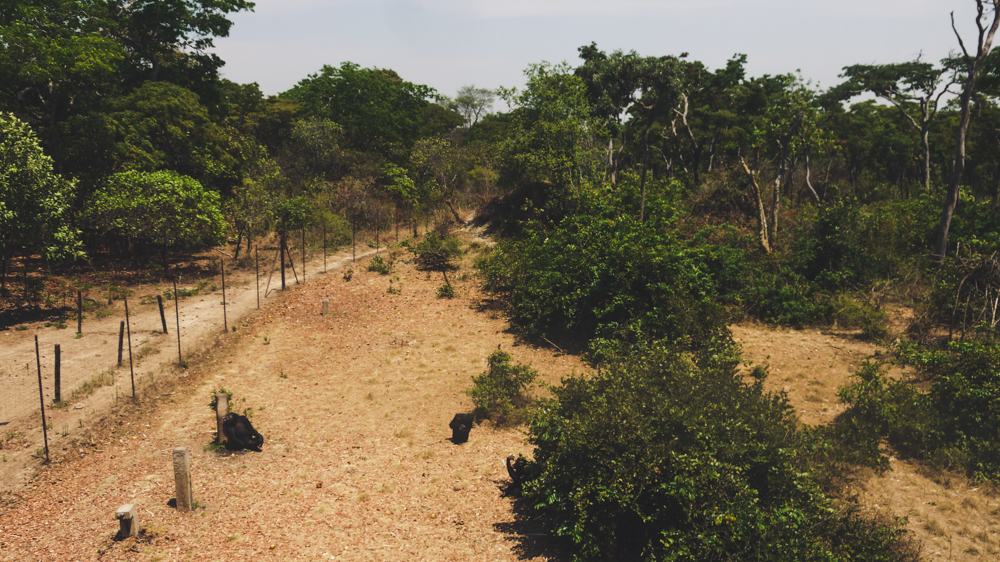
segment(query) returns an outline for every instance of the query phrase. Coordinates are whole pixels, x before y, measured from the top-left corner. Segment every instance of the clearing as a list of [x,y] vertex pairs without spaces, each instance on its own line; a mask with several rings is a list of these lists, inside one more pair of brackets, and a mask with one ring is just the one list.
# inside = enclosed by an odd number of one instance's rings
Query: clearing
[[[499,346],[521,363],[531,363],[549,384],[590,369],[576,356],[518,342],[504,319],[480,293],[470,265],[482,241],[470,238],[472,249],[453,278],[457,299],[435,298],[442,276],[416,270],[404,252],[382,252],[395,266],[389,276],[366,271],[367,260],[343,261],[276,296],[259,312],[245,305],[235,333],[222,334],[216,326],[200,337],[203,353],[192,353],[187,371],[175,368],[170,337],[147,336],[162,362],[141,367],[150,372],[137,405],[112,395],[110,386],[87,398],[85,410],[70,408],[54,424],[82,425],[78,432],[52,436],[53,464],[42,466],[17,454],[28,476],[23,482],[9,472],[3,477],[13,492],[0,496],[0,560],[355,560],[565,560],[559,542],[546,537],[528,515],[517,513],[503,493],[508,479],[502,460],[509,454],[530,453],[522,431],[476,426],[467,444],[452,444],[448,424],[453,414],[471,410],[471,401],[463,392],[484,369],[486,357]],[[918,465],[893,459],[893,470],[882,477],[867,475],[852,492],[872,511],[906,516],[927,557],[967,560],[996,555],[1000,528],[987,515],[997,514],[997,498],[957,477],[922,472]],[[835,391],[876,348],[849,332],[777,330],[753,324],[733,326],[749,360],[770,365],[769,388],[787,391],[805,423],[827,423],[840,411]],[[215,433],[215,415],[206,404],[220,386],[234,393],[233,411],[249,410],[265,441],[262,453],[218,453],[204,449]],[[178,446],[190,446],[196,511],[181,514],[167,504],[174,496],[171,451]],[[136,503],[142,536],[115,543],[115,509],[125,503]],[[26,437],[39,430],[23,423]]]

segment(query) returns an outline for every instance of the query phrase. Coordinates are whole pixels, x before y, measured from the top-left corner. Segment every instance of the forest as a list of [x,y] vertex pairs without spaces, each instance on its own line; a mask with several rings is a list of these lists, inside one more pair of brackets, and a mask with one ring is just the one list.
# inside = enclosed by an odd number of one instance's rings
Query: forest
[[[229,242],[238,255],[264,239],[285,246],[290,235],[349,246],[359,232],[392,231],[416,239],[436,225],[463,222],[457,209],[472,209],[498,242],[476,265],[482,282],[525,338],[584,354],[598,374],[567,379],[515,423],[525,423],[534,458],[525,461],[520,501],[547,518],[553,534],[567,538],[579,560],[913,560],[918,556],[895,522],[866,517],[837,488],[858,467],[886,470],[888,451],[983,483],[1000,480],[1000,260],[1000,54],[991,49],[1000,18],[1000,2],[980,0],[975,36],[956,37],[956,52],[947,59],[847,65],[835,86],[819,91],[799,74],[747,76],[748,54],[736,53],[718,69],[687,56],[603,50],[597,43],[579,46],[579,60],[529,65],[524,88],[462,87],[454,96],[408,81],[393,70],[332,61],[276,96],[219,77],[224,61],[212,53],[213,39],[228,36],[232,14],[254,8],[247,0],[9,0],[0,5],[0,307],[8,317],[46,306],[48,272],[86,267],[171,271],[183,257]],[[850,328],[886,349],[839,392],[848,410],[829,426],[799,425],[784,395],[764,391],[765,367],[738,375],[742,358],[728,326],[742,320],[794,328],[835,325]],[[887,376],[890,363],[921,373],[921,386]],[[447,248],[448,228],[436,228],[432,243]],[[907,310],[905,329],[893,331],[890,319]]]

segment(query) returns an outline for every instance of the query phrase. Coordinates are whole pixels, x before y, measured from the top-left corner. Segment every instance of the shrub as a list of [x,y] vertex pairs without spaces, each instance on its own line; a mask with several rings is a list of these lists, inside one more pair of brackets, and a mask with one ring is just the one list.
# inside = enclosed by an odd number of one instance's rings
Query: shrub
[[693,357],[669,343],[638,344],[610,356],[596,376],[567,378],[553,390],[556,399],[543,401],[530,427],[529,442],[535,446],[534,459],[527,467],[523,493],[527,503],[548,516],[556,534],[571,539],[578,560],[899,560],[899,528],[866,520],[854,513],[837,511],[812,477],[794,415],[784,396],[766,393],[760,380],[748,386],[738,377],[732,347],[721,346]]
[[527,365],[513,365],[511,355],[497,349],[487,359],[488,369],[480,375],[472,378],[474,386],[465,392],[473,399],[476,417],[490,419],[494,424],[499,426],[522,422],[526,420],[530,412],[531,401],[525,392],[536,379],[539,373]]
[[662,201],[649,201],[650,218],[643,222],[631,214],[622,213],[617,193],[596,191],[586,195],[579,214],[567,216],[554,226],[525,225],[523,238],[502,241],[477,264],[484,277],[486,289],[509,296],[513,319],[527,335],[548,336],[569,332],[589,338],[599,335],[609,336],[628,326],[639,326],[652,336],[684,341],[690,348],[697,348],[726,330],[723,311],[713,300],[710,275],[700,252],[686,247],[668,222],[672,213]]
[[420,267],[437,271],[443,271],[453,268],[453,260],[462,254],[459,240],[449,236],[440,236],[434,231],[427,233],[423,240],[417,244],[409,248],[416,256],[417,263]]
[[449,284],[441,286],[437,288],[437,298],[445,298],[450,299],[455,297],[456,295],[454,288]]
[[924,370],[934,381],[928,392],[922,392],[906,382],[887,379],[881,366],[867,363],[858,371],[856,381],[840,390],[841,398],[849,407],[837,425],[846,442],[857,450],[867,450],[866,457],[884,465],[884,459],[876,458],[879,441],[884,438],[902,453],[924,459],[941,468],[965,470],[975,479],[1000,480],[1000,348],[1000,343],[972,341],[949,344],[937,350],[904,343],[899,350],[900,359]]
[[375,255],[370,261],[367,267],[368,271],[376,272],[382,275],[387,275],[391,273],[393,264],[391,261],[384,261],[381,256]]

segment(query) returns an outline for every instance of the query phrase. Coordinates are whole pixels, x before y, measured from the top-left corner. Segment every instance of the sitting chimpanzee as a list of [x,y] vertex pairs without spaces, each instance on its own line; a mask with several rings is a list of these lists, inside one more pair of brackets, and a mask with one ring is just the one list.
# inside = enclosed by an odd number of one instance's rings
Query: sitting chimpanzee
[[249,419],[245,416],[233,413],[229,413],[223,419],[222,429],[223,433],[226,438],[226,448],[230,450],[239,450],[248,449],[260,452],[264,439],[253,427]]
[[453,431],[452,441],[456,444],[463,443],[468,440],[469,433],[473,426],[474,422],[474,414],[468,414],[460,413],[455,415],[449,426]]

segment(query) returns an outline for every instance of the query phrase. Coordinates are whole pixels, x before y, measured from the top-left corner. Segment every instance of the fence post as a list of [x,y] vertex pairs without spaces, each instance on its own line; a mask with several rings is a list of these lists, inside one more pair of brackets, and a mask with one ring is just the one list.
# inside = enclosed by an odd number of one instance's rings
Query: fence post
[[126,317],[125,325],[128,338],[128,347],[130,367],[130,373],[132,389],[132,398],[135,399],[135,392],[134,373],[133,358],[131,344],[130,326],[129,311],[127,297],[123,298],[125,307]]
[[254,246],[255,254],[255,274],[256,288],[257,308],[259,311],[260,307],[259,282],[259,246]]
[[180,326],[179,321],[179,311],[177,287],[177,280],[176,277],[173,281],[174,294],[175,308],[175,313],[177,328],[178,355],[179,361],[179,365],[183,367],[183,362],[181,352]]
[[122,540],[129,537],[135,537],[138,533],[138,529],[137,510],[134,504],[126,504],[119,507],[116,512],[116,518],[119,522],[119,532],[115,539]]
[[117,363],[119,367],[122,366],[123,360],[123,349],[124,343],[125,325],[125,321],[121,321],[120,326],[119,340],[118,351],[118,359]]
[[161,295],[157,295],[157,299],[162,326],[164,335],[168,333],[166,319],[165,321],[165,316],[163,303],[163,299]]
[[216,400],[217,424],[217,443],[221,444],[225,443],[227,439],[223,431],[223,419],[229,412],[229,395],[225,393],[216,393]]
[[55,357],[54,380],[54,395],[53,402],[56,403],[61,402],[61,351],[60,344],[55,344]]
[[43,384],[41,371],[39,346],[38,341],[38,335],[35,336],[36,360],[40,399],[43,434],[46,457],[46,462],[50,462],[47,438],[47,430],[45,417]]
[[190,451],[189,447],[176,447],[173,451],[173,464],[175,480],[175,493],[176,509],[180,512],[186,512],[191,510],[193,502],[190,468]]
[[224,323],[224,332],[228,332],[228,328],[226,312],[226,289],[225,280],[224,259],[220,257],[220,264],[222,275],[222,287],[223,303]]
[[78,291],[77,298],[78,320],[78,329],[77,334],[82,334],[82,291]]

